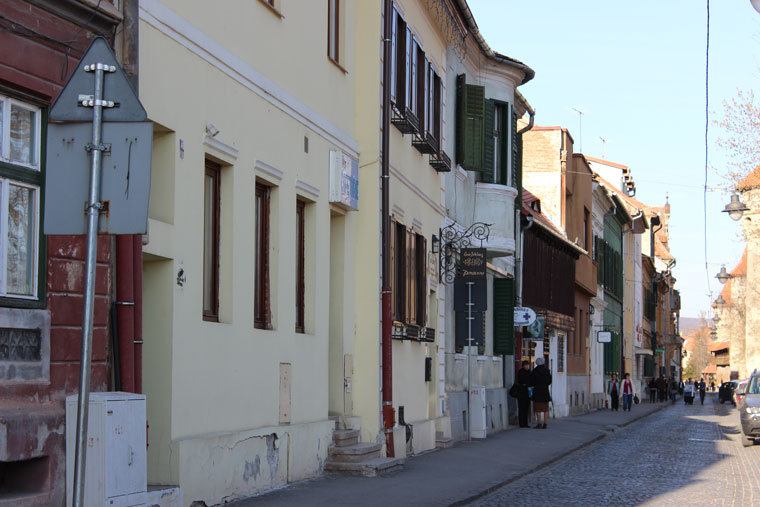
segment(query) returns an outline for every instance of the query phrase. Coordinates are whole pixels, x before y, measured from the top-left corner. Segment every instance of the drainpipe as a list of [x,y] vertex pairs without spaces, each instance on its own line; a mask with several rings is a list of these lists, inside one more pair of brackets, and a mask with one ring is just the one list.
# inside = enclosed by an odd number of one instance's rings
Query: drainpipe
[[[523,246],[522,231],[532,226],[532,217],[528,217],[529,221],[527,226],[523,228],[521,222],[522,197],[521,193],[515,197],[519,200],[520,205],[515,211],[514,226],[516,242],[515,249],[515,302],[516,306],[522,306],[522,287],[523,279],[522,272]],[[515,94],[520,98],[525,105],[526,109],[529,114],[529,121],[527,125],[516,133],[520,140],[520,151],[522,144],[522,135],[533,127],[534,123],[535,111],[522,96],[518,90],[515,90]],[[503,377],[505,384],[507,377],[507,364],[504,360],[503,369]],[[514,361],[516,365],[521,359],[516,357]]]
[[395,418],[392,395],[392,366],[391,313],[390,260],[390,248],[389,163],[390,111],[390,94],[392,34],[392,0],[384,0],[383,81],[382,133],[381,160],[381,187],[382,191],[381,214],[382,218],[381,237],[382,259],[382,322],[381,338],[382,356],[382,404],[383,430],[385,434],[387,457],[395,457],[393,437],[393,429],[395,425]]
[[[116,239],[116,297],[121,378],[121,386],[117,386],[120,390],[139,393],[142,389],[142,343],[141,339],[142,315],[141,301],[142,297],[142,235],[119,235]],[[122,65],[128,80],[137,94],[139,90],[138,72],[139,66],[139,13],[138,0],[124,0],[123,9]]]

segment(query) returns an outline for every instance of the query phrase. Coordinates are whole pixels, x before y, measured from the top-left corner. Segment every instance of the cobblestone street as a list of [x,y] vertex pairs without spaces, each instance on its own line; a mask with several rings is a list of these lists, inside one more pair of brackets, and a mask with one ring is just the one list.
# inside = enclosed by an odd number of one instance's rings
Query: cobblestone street
[[708,394],[703,407],[697,400],[693,406],[687,406],[681,401],[624,429],[547,467],[503,487],[471,504],[480,507],[501,506],[588,505],[646,505],[656,506],[689,505],[744,506],[757,505],[760,500],[760,445],[744,448],[738,440],[738,414],[731,404],[718,404],[717,394]]

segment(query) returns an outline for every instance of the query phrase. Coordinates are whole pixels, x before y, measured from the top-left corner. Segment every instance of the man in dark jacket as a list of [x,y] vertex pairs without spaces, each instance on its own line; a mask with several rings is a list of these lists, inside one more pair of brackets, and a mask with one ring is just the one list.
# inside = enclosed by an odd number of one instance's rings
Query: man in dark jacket
[[704,401],[706,393],[706,384],[704,380],[704,378],[701,378],[698,384],[698,387],[701,405],[704,405]]
[[531,373],[531,384],[533,387],[533,396],[532,398],[537,418],[537,428],[547,429],[548,405],[551,398],[549,390],[549,386],[552,382],[552,378],[551,374],[544,364],[544,357],[538,357],[535,361],[536,366]]
[[530,362],[525,359],[517,373],[518,397],[517,395],[519,428],[529,427],[530,407],[530,400],[528,388],[531,384]]

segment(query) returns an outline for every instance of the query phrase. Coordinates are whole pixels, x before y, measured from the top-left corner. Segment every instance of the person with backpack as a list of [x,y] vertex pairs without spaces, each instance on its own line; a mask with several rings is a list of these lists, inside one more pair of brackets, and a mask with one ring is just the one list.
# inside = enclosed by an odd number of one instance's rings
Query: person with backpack
[[537,418],[537,425],[533,428],[540,429],[546,429],[549,409],[548,405],[551,400],[549,386],[552,382],[552,376],[545,364],[544,357],[538,357],[535,361],[536,366],[531,373],[531,384],[533,388],[533,393],[532,397],[534,410]]

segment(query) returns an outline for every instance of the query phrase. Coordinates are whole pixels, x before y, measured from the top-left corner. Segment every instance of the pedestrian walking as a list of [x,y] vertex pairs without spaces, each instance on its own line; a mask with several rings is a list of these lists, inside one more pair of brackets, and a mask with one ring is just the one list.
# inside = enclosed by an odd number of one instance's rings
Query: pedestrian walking
[[634,393],[633,383],[630,379],[630,373],[624,373],[624,379],[621,385],[621,390],[623,398],[623,411],[629,411],[631,410]]
[[667,383],[664,377],[661,374],[657,380],[658,400],[660,403],[666,400]]
[[715,380],[711,381],[711,391],[715,392],[715,381],[713,381]]
[[704,405],[704,401],[706,393],[706,384],[703,378],[701,378],[698,387],[701,405]]
[[531,383],[530,361],[524,360],[517,374],[517,381],[518,389],[517,394],[519,427],[524,428],[529,427],[530,405],[529,387]]
[[657,385],[656,380],[653,376],[648,383],[649,395],[649,399],[650,403],[654,403],[656,402],[657,394]]
[[617,374],[612,372],[612,377],[608,384],[608,388],[607,392],[610,397],[610,409],[616,411],[617,411],[619,406],[619,402],[620,384],[617,378]]
[[676,401],[676,395],[678,387],[677,383],[675,379],[676,378],[671,378],[670,382],[669,383],[669,397],[673,405]]
[[531,373],[531,384],[533,388],[533,396],[532,396],[534,411],[537,417],[537,422],[536,429],[547,429],[548,407],[551,397],[549,390],[549,386],[552,382],[552,377],[547,367],[545,366],[543,357],[538,357],[535,361],[536,366]]
[[678,393],[679,395],[683,395],[685,385],[683,380],[680,380],[679,383],[678,389]]

